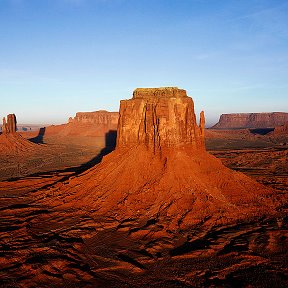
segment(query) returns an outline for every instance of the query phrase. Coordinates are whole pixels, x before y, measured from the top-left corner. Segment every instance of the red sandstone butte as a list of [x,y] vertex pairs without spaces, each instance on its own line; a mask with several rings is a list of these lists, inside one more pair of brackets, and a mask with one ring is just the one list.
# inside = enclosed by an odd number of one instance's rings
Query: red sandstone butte
[[117,142],[117,148],[123,148],[132,147],[143,144],[148,148],[162,148],[167,147],[190,146],[196,149],[204,150],[204,142],[203,123],[205,122],[203,112],[201,115],[201,128],[197,126],[194,110],[194,104],[192,99],[186,95],[186,91],[174,87],[168,88],[145,88],[135,89],[132,100],[122,100],[120,104],[120,111]]
[[56,196],[54,205],[63,205],[69,207],[78,207],[92,211],[95,217],[103,215],[122,221],[129,219],[146,223],[150,219],[161,222],[165,227],[164,232],[172,229],[185,229],[194,225],[217,225],[251,217],[257,217],[273,212],[274,204],[270,198],[272,191],[241,173],[229,169],[222,165],[221,161],[206,152],[203,136],[205,114],[201,113],[200,128],[196,122],[193,100],[186,95],[186,91],[175,88],[144,88],[135,90],[132,99],[121,101],[118,129],[118,137],[116,150],[103,158],[102,162],[79,176],[69,180],[69,184],[59,187],[53,192]]
[[16,133],[17,128],[16,127],[17,123],[15,114],[11,114],[7,115],[7,123],[5,117],[3,117],[2,133],[4,134],[15,133]]
[[17,133],[16,134],[17,128],[17,123],[15,114],[11,114],[7,115],[7,123],[5,117],[3,117],[2,133],[0,136],[0,150],[2,155],[7,154],[7,155],[14,154],[20,154],[37,146],[37,145],[34,144],[30,142]]

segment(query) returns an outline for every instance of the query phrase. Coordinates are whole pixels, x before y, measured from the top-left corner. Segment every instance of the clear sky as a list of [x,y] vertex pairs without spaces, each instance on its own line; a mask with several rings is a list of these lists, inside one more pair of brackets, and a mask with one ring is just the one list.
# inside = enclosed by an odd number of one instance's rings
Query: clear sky
[[288,111],[288,1],[266,0],[0,0],[0,117],[10,113],[16,113],[19,123],[64,123],[78,111],[93,111],[103,109],[111,111],[118,111],[120,99],[129,99],[135,87],[177,86],[187,90],[188,94],[194,99],[197,112],[204,109],[209,123],[216,122],[221,113]]

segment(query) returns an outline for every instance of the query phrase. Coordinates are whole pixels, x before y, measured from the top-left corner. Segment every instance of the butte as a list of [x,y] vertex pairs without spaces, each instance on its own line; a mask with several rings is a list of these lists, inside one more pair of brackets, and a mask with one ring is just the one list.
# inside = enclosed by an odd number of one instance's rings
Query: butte
[[2,155],[6,154],[7,155],[18,155],[25,152],[35,148],[38,146],[34,144],[24,138],[19,134],[15,131],[17,131],[17,122],[15,114],[11,114],[7,115],[7,122],[5,117],[3,118],[2,133],[0,136],[0,150]]
[[274,213],[275,205],[272,198],[272,191],[241,173],[228,169],[217,159],[206,151],[204,141],[204,111],[200,115],[200,126],[197,125],[193,100],[187,96],[186,91],[175,87],[165,88],[141,88],[134,91],[132,99],[121,101],[117,134],[117,142],[116,149],[111,153],[103,158],[102,162],[77,177],[69,179],[69,183],[56,187],[53,192],[53,206],[57,209],[79,208],[83,211],[89,211],[90,216],[100,219],[112,219],[119,223],[129,221],[138,227],[146,227],[151,223],[161,223],[163,228],[160,235],[177,231],[183,231],[197,227],[213,227],[238,221],[255,219]]

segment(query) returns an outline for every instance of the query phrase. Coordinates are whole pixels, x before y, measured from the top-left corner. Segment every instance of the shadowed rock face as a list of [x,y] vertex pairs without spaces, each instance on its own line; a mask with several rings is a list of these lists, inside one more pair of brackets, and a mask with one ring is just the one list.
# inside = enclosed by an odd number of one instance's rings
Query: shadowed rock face
[[16,125],[17,123],[15,114],[11,114],[7,115],[7,123],[5,118],[4,116],[3,121],[2,130],[3,134],[16,133],[17,127],[16,129]]
[[118,129],[118,133],[117,148],[126,148],[144,144],[148,148],[158,149],[166,147],[187,146],[197,149],[204,150],[204,125],[205,123],[204,112],[201,112],[200,128],[196,123],[196,119],[193,100],[187,96],[186,91],[175,87],[167,88],[139,88],[134,91],[132,100],[122,100],[120,106],[120,113]]
[[288,113],[278,112],[272,113],[249,113],[227,114],[223,114],[221,115],[218,123],[211,128],[215,129],[228,129],[251,128],[273,128],[277,126],[283,125],[288,119]]

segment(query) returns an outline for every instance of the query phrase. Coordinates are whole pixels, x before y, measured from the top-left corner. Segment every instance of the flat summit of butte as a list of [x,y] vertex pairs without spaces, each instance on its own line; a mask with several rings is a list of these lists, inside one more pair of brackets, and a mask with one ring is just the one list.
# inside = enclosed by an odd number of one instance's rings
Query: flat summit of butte
[[86,171],[78,177],[70,179],[68,184],[57,187],[53,193],[57,197],[52,205],[71,207],[78,207],[89,210],[90,215],[110,217],[118,222],[133,221],[139,225],[156,221],[165,227],[161,233],[203,225],[213,226],[272,213],[274,204],[270,196],[272,191],[241,173],[228,169],[217,159],[206,152],[204,141],[204,113],[201,111],[200,124],[197,126],[193,100],[187,96],[186,91],[174,88],[141,88],[134,91],[132,99],[121,101],[117,134],[117,143],[115,151],[104,157],[101,163]]

